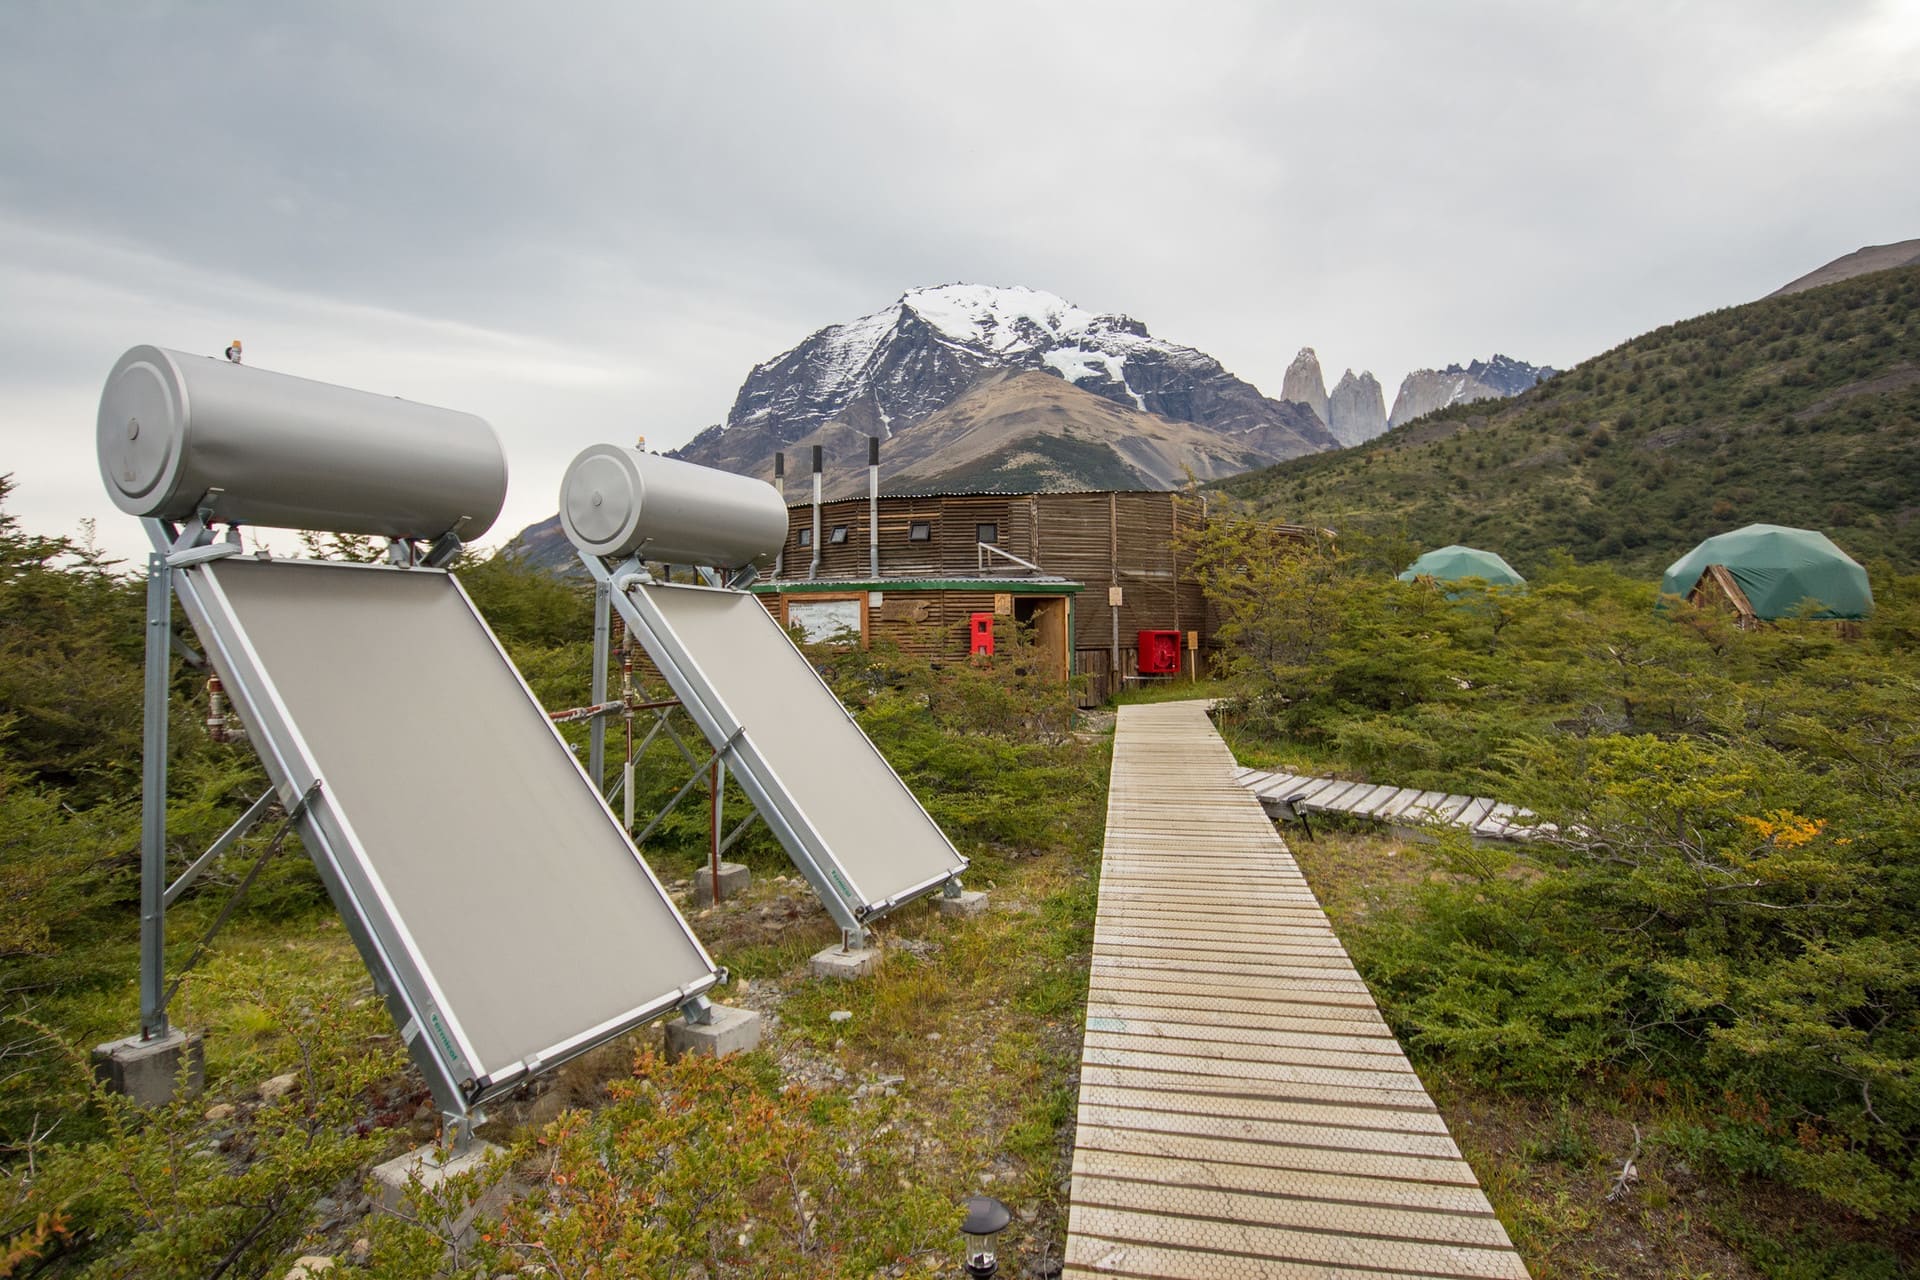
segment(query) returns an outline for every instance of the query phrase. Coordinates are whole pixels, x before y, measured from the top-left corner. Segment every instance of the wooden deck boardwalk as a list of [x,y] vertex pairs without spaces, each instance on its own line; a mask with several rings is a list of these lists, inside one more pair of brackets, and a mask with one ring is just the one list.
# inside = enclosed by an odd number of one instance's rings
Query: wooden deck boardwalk
[[1169,1280],[1442,1277],[1452,1280],[1525,1280],[1527,1271],[1257,798],[1236,781],[1234,761],[1198,702],[1123,706],[1117,724],[1082,1064],[1065,1276],[1165,1277]]
[[1443,825],[1463,828],[1477,838],[1522,841],[1548,838],[1555,833],[1553,827],[1538,823],[1532,813],[1514,805],[1487,798],[1236,767],[1235,779],[1253,793],[1272,817],[1289,818],[1300,812],[1341,814],[1394,823],[1401,826]]

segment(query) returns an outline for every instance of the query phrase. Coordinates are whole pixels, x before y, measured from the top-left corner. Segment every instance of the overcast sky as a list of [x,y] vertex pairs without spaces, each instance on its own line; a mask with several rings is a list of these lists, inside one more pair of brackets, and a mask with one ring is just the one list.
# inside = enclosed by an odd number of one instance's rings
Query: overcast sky
[[585,444],[642,435],[664,449],[723,417],[746,371],[820,327],[886,306],[908,287],[953,281],[1028,285],[1144,321],[1155,334],[1203,349],[1272,395],[1297,348],[1315,346],[1331,383],[1345,367],[1374,370],[1390,399],[1406,370],[1500,352],[1564,368],[1662,323],[1751,299],[1857,246],[1920,236],[1920,1],[1702,4],[900,3],[508,5],[493,3],[6,3],[0,20],[0,462],[18,485],[9,507],[33,533],[69,533],[92,515],[109,550],[144,551],[136,524],[105,498],[92,443],[99,385],[122,349],[143,341],[213,354],[240,336],[250,364],[473,411],[501,430],[514,479],[491,543],[550,513],[564,464]]

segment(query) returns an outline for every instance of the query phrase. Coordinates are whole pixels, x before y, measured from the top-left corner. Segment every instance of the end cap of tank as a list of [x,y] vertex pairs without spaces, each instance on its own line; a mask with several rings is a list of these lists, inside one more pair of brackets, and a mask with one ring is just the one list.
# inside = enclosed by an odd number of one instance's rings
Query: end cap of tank
[[559,507],[562,526],[570,540],[583,551],[594,556],[627,555],[639,521],[646,485],[628,450],[610,444],[591,445],[574,459],[563,478]]
[[146,515],[166,505],[184,448],[189,411],[182,379],[166,352],[145,344],[128,350],[116,363],[103,388],[97,418],[96,446],[103,482],[117,506],[131,514]]

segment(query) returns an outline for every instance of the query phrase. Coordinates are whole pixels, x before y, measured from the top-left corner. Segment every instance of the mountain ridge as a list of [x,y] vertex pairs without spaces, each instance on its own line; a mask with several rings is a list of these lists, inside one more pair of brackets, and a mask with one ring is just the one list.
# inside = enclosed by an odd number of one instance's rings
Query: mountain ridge
[[1513,397],[1558,372],[1548,366],[1537,366],[1497,353],[1489,361],[1471,360],[1467,365],[1451,364],[1443,369],[1421,369],[1410,372],[1403,379],[1387,421],[1388,428],[1397,427],[1439,409],[1475,401]]
[[[1201,350],[1153,337],[1143,323],[1129,316],[1088,311],[1052,294],[1029,288],[953,284],[909,290],[888,307],[846,323],[826,326],[750,371],[725,422],[707,428],[672,455],[744,474],[770,477],[772,454],[809,438],[832,423],[891,442],[955,401],[985,377],[1012,372],[1044,373],[1121,407],[1231,437],[1237,448],[1264,461],[1332,448],[1339,443],[1310,410],[1265,396]],[[856,460],[850,447],[835,452],[836,467],[864,466],[863,441]]]
[[1766,297],[1779,297],[1851,279],[1861,275],[1920,263],[1920,238],[1881,245],[1869,245],[1833,260],[1782,286]]
[[1526,573],[1559,548],[1577,559],[1656,570],[1710,534],[1756,521],[1822,529],[1857,558],[1883,556],[1907,570],[1920,568],[1920,469],[1908,461],[1920,447],[1920,265],[1715,311],[1646,333],[1505,401],[1456,404],[1399,426],[1358,448],[1288,462],[1214,484],[1264,516],[1362,534],[1403,536],[1427,547],[1463,542],[1499,552]]

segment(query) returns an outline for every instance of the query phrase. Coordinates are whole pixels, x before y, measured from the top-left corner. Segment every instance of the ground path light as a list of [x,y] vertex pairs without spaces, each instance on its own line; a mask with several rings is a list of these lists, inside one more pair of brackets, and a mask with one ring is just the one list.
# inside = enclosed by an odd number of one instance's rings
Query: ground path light
[[1010,1224],[1010,1214],[1005,1205],[993,1197],[977,1196],[966,1201],[966,1216],[962,1229],[965,1240],[964,1267],[966,1275],[973,1280],[990,1280],[998,1274],[995,1237]]

